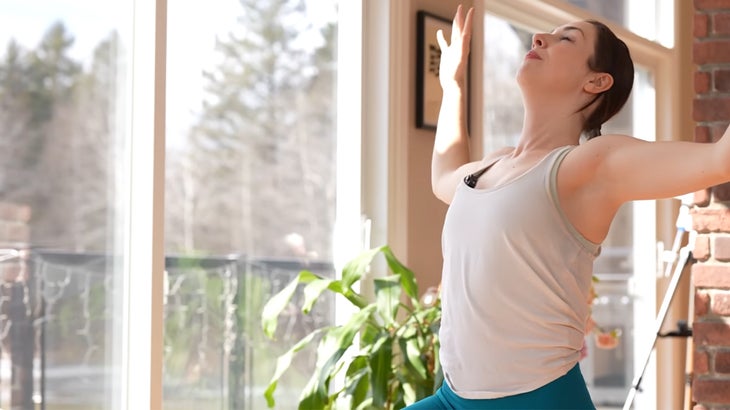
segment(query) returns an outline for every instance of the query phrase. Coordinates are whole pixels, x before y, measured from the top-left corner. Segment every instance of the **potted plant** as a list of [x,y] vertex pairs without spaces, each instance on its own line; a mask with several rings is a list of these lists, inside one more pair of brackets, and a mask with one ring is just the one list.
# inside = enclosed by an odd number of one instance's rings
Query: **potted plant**
[[[302,271],[287,286],[268,301],[262,313],[262,326],[266,335],[273,339],[279,315],[290,303],[300,286],[304,296],[301,309],[307,315],[323,292],[331,292],[352,304],[356,311],[345,324],[316,329],[296,343],[278,359],[276,369],[265,394],[269,408],[275,405],[274,394],[278,381],[290,365],[295,354],[318,341],[316,368],[300,396],[299,410],[332,409],[343,402],[353,409],[398,409],[433,394],[443,381],[438,355],[439,347],[438,331],[441,317],[440,297],[436,289],[429,289],[420,300],[414,273],[399,261],[388,246],[381,246],[364,252],[344,266],[340,279],[323,278],[308,271]],[[363,279],[375,256],[383,255],[391,272],[388,276],[373,279],[375,294],[374,301],[369,301],[353,288]],[[617,330],[605,331],[590,318],[586,333],[596,333],[598,348],[614,348],[619,342],[620,335]],[[591,306],[597,294],[592,287],[588,302]],[[343,382],[335,383],[338,378]]]
[[[300,395],[299,409],[332,409],[344,403],[351,409],[399,409],[431,394],[439,387],[442,380],[438,356],[438,329],[441,313],[437,291],[428,292],[423,300],[419,300],[419,291],[413,272],[399,261],[388,246],[381,246],[364,252],[344,266],[340,279],[331,279],[318,276],[308,271],[303,271],[282,290],[268,301],[262,314],[262,325],[266,336],[273,338],[279,314],[286,308],[295,293],[301,288],[305,296],[301,308],[306,315],[324,292],[331,292],[351,303],[356,311],[346,323],[316,329],[296,343],[277,360],[277,367],[265,394],[269,407],[275,406],[274,393],[279,379],[289,367],[294,355],[311,344],[318,343],[316,369]],[[389,275],[373,279],[374,300],[370,301],[354,289],[362,279],[377,255],[383,255],[390,270]]]

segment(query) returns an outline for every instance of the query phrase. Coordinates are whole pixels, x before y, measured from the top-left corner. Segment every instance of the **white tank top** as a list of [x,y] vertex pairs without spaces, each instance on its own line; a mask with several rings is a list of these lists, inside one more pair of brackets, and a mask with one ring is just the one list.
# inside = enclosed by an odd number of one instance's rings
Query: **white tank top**
[[579,361],[579,352],[583,344],[585,324],[589,314],[588,298],[594,260],[600,251],[600,246],[590,242],[578,233],[562,212],[557,198],[556,177],[559,164],[572,147],[557,148],[522,175],[503,185],[490,189],[473,189],[461,181],[446,215],[442,236],[444,263],[442,275],[442,313],[440,358],[446,381],[455,393],[466,399],[497,398],[531,391],[556,379],[568,372]]

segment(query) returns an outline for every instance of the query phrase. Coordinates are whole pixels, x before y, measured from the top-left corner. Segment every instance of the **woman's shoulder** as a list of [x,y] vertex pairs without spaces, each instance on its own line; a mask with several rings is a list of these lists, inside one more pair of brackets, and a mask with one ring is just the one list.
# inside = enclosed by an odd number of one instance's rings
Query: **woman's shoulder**
[[590,139],[580,144],[575,148],[580,148],[581,151],[598,150],[610,149],[612,148],[643,141],[644,140],[623,134],[605,134]]
[[[610,155],[623,149],[631,147],[638,143],[644,143],[645,141],[628,135],[620,134],[605,134],[582,142],[572,149],[567,159],[571,162],[588,162],[595,164]],[[580,167],[584,167],[588,164],[579,164]]]

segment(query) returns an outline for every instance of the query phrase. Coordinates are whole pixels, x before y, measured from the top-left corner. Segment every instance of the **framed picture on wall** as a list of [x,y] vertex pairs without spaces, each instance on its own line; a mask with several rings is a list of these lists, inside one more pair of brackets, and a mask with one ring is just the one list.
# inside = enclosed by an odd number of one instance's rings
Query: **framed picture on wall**
[[442,91],[439,80],[439,69],[441,50],[438,44],[436,33],[439,29],[443,31],[445,40],[450,41],[451,27],[451,20],[434,15],[420,10],[417,14],[417,33],[416,112],[416,126],[420,128],[435,129],[437,122],[442,96]]

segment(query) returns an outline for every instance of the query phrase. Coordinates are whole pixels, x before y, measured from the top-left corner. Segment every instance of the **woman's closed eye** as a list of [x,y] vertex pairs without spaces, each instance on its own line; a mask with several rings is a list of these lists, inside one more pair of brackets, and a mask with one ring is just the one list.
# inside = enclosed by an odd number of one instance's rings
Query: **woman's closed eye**
[[574,42],[575,41],[571,38],[567,36],[562,36],[558,39],[560,39],[560,41],[562,41],[566,40],[570,42]]

